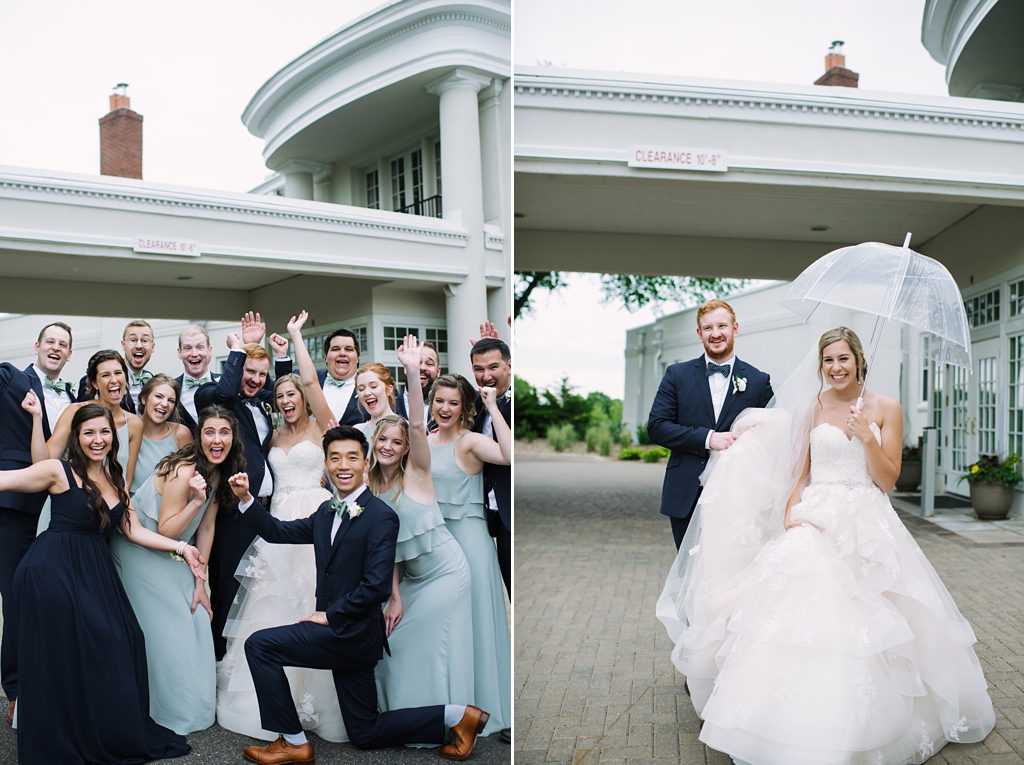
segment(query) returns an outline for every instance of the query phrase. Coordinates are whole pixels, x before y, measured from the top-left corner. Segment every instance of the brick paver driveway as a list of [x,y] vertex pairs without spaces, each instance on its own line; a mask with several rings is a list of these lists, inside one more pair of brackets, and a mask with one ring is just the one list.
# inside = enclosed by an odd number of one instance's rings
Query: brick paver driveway
[[[672,645],[653,611],[674,552],[668,521],[657,513],[664,466],[617,462],[517,460],[515,506],[515,723],[514,760],[517,765],[550,762],[596,765],[600,763],[728,763],[730,758],[705,748],[698,740],[698,721],[669,657]],[[943,579],[979,638],[977,649],[997,712],[997,728],[982,744],[947,745],[930,763],[999,765],[1024,762],[1024,622],[1024,545],[977,544],[920,519],[904,515],[905,522]]]

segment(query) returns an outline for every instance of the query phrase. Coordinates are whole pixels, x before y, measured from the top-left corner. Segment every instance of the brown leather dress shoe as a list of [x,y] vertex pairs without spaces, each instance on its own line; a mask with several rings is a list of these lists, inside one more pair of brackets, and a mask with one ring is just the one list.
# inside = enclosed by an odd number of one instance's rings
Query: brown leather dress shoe
[[439,753],[443,758],[460,761],[469,757],[475,745],[477,737],[483,730],[488,720],[490,715],[477,707],[469,705],[461,721],[450,730],[454,738],[454,743],[442,746]]
[[299,747],[288,744],[282,736],[267,746],[250,746],[244,752],[244,757],[251,762],[258,763],[262,765],[282,765],[288,763],[295,763],[301,765],[313,765],[315,759],[312,744],[308,741]]
[[6,714],[7,723],[13,726],[16,701],[17,700],[13,700],[9,702]]

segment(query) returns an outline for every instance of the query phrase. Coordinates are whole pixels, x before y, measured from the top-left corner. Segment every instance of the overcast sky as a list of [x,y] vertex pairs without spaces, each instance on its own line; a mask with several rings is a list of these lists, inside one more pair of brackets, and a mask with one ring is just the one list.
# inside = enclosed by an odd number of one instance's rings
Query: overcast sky
[[245,191],[262,182],[268,172],[261,159],[262,141],[251,135],[240,120],[242,111],[260,86],[288,62],[350,20],[382,4],[380,0],[301,0],[287,4],[265,0],[179,0],[169,3],[63,0],[38,0],[34,2],[0,2],[0,104],[0,164],[97,174],[99,170],[98,119],[109,111],[108,97],[116,83],[128,82],[132,108],[144,117],[143,176],[147,180],[209,188]]
[[[860,74],[860,89],[946,96],[945,68],[930,57],[920,40],[924,0],[843,0],[783,0],[769,4],[761,0],[673,1],[623,0],[515,0],[514,61],[521,65],[550,64],[575,68],[811,85],[824,71],[824,57],[832,40],[845,40],[846,66]],[[540,300],[532,316],[516,321],[515,373],[539,387],[553,386],[564,375],[584,393],[597,389],[615,397],[623,396],[625,330],[655,320],[650,309],[635,314],[601,303],[597,277],[580,275],[563,291]],[[679,308],[672,305],[662,307],[666,314]]]

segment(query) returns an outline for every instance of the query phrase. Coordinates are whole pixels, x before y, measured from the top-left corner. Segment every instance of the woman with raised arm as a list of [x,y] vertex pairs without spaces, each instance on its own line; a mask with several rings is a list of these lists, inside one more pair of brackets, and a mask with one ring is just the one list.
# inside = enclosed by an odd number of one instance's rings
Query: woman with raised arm
[[431,414],[439,429],[428,437],[431,448],[431,470],[438,503],[447,526],[466,556],[471,573],[474,641],[474,704],[491,712],[484,736],[511,726],[511,653],[503,585],[500,575],[495,544],[488,531],[484,507],[483,467],[485,463],[509,465],[512,457],[511,431],[497,407],[495,388],[481,387],[480,395],[491,416],[497,442],[482,434],[473,432],[475,390],[462,375],[442,375],[434,383],[430,392]]
[[[256,738],[273,741],[278,734],[261,728],[259,709],[244,651],[245,640],[256,630],[295,622],[315,610],[316,569],[314,551],[310,546],[272,545],[257,537],[243,558],[235,575],[240,583],[238,594],[229,614],[224,632],[228,645],[224,660],[218,666],[217,718],[221,727]],[[322,436],[330,426],[332,415],[316,378],[315,368],[301,337],[301,329],[308,316],[304,311],[289,321],[288,328],[302,375],[288,374],[277,378],[274,389],[274,404],[285,422],[272,433],[267,461],[273,473],[275,492],[271,513],[282,521],[310,516],[331,494],[320,485],[324,470]],[[348,741],[331,672],[292,667],[288,671],[290,688],[304,728],[327,740],[337,742]],[[287,354],[288,341],[275,333],[270,339],[280,357]]]
[[[211,627],[212,611],[203,579],[193,577],[171,557],[133,543],[121,533],[111,535],[111,552],[145,636],[151,694],[150,712],[156,722],[182,735],[210,727],[215,722],[216,676],[213,639]],[[209,558],[219,508],[233,501],[225,478],[245,469],[244,451],[234,414],[221,406],[211,406],[199,412],[198,438],[162,459],[132,499],[141,525],[162,535],[195,544],[205,560]]]
[[173,453],[193,440],[191,431],[185,426],[176,421],[176,406],[180,396],[180,387],[176,380],[165,374],[159,373],[149,379],[140,390],[138,413],[143,423],[143,432],[130,491],[132,497],[154,473],[159,462],[168,455]]
[[[463,551],[446,526],[436,499],[431,470],[431,454],[423,422],[423,394],[419,385],[410,386],[410,420],[393,415],[380,418],[371,437],[368,488],[396,511],[400,521],[392,595],[385,611],[385,626],[391,651],[374,670],[381,710],[457,703],[474,697],[473,624],[470,570]],[[420,349],[416,336],[409,335],[398,349],[398,357],[409,379],[417,379]]]
[[100,403],[85,403],[76,408],[67,429],[67,460],[47,459],[18,471],[0,472],[0,491],[50,492],[53,516],[48,528],[34,541],[16,571],[14,606],[18,614],[17,664],[19,671],[19,695],[17,703],[18,757],[22,765],[65,765],[69,763],[140,763],[187,754],[189,747],[184,738],[155,723],[150,716],[150,691],[147,677],[145,639],[112,560],[108,544],[110,533],[117,527],[135,544],[179,556],[184,562],[176,563],[186,575],[204,579],[205,560],[195,547],[144,528],[131,506],[117,455],[118,439],[113,413]]

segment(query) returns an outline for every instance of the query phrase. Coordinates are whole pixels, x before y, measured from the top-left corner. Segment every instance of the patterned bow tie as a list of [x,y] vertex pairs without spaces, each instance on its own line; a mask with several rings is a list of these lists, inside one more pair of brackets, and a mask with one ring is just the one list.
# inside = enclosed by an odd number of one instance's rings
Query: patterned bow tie
[[43,381],[43,388],[49,388],[60,394],[64,393],[67,386],[66,382],[62,380],[54,381],[47,377]]
[[202,379],[197,379],[189,377],[184,378],[184,385],[186,389],[203,386],[207,381]]
[[337,387],[342,387],[346,385],[350,380],[339,380],[328,374],[325,379],[328,384]]
[[153,374],[144,370],[141,374],[137,375],[133,372],[129,373],[131,386],[144,386],[147,381],[153,377]]
[[730,375],[731,368],[731,364],[719,365],[709,361],[707,364],[706,375],[709,379],[714,374],[719,373],[726,377]]

